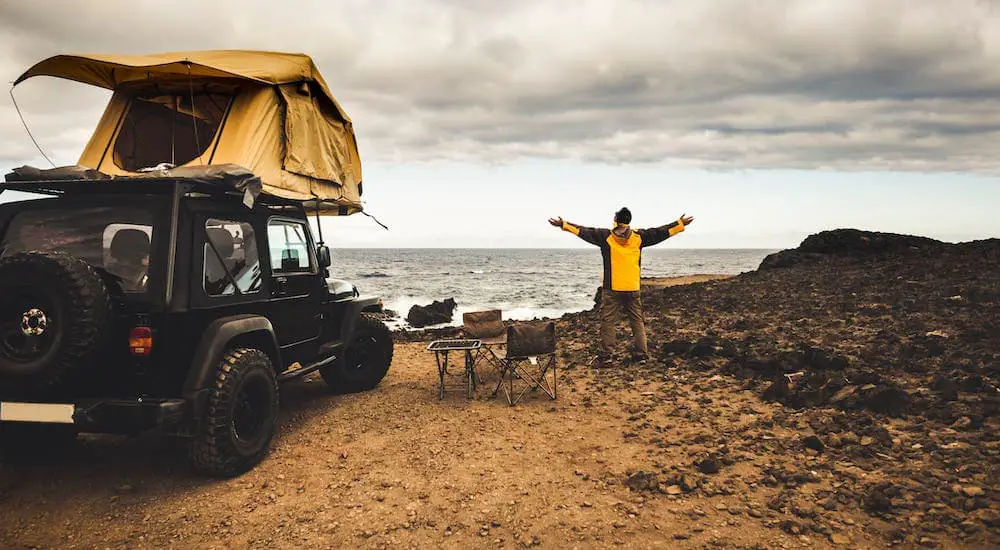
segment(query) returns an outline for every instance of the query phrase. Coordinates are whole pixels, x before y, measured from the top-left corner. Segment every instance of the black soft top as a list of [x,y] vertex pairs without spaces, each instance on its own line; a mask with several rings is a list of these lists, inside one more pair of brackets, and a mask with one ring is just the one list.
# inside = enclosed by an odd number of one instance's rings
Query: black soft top
[[76,192],[111,191],[134,191],[146,192],[165,183],[185,183],[201,190],[227,193],[234,192],[243,196],[245,202],[251,206],[262,193],[261,179],[245,168],[230,164],[184,167],[153,171],[136,176],[113,177],[95,170],[79,166],[62,167],[50,169],[40,169],[26,166],[15,169],[5,177],[6,184],[0,184],[0,189],[6,189],[45,194],[63,194]]

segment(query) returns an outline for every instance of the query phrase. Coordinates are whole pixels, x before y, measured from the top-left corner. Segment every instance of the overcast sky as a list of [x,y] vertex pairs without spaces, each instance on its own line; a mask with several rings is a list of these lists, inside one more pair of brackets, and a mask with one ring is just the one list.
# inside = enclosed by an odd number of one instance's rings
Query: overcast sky
[[[31,64],[57,53],[140,53],[194,49],[240,48],[300,51],[313,56],[339,101],[353,118],[363,161],[367,208],[392,228],[386,233],[361,215],[326,223],[328,240],[339,246],[569,246],[579,244],[544,224],[554,214],[586,225],[609,225],[612,211],[629,204],[639,226],[665,223],[685,211],[698,220],[672,247],[785,247],[818,230],[844,226],[917,233],[953,241],[1000,236],[997,144],[1000,134],[1000,3],[973,0],[643,1],[440,0],[272,2],[255,1],[169,2],[92,0],[0,2],[0,76],[10,82]],[[78,84],[37,77],[14,90],[27,120],[43,148],[59,164],[74,164],[110,94]],[[26,164],[43,165],[6,96],[0,102],[0,170]]]

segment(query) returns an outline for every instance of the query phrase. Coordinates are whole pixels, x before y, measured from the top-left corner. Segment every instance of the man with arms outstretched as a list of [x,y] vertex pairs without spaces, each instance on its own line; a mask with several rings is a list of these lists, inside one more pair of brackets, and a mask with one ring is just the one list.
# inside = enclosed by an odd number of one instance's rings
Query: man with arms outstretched
[[661,242],[681,232],[695,220],[691,217],[683,215],[676,221],[663,226],[649,229],[632,230],[629,225],[633,216],[627,208],[623,208],[614,215],[614,229],[584,227],[564,221],[561,217],[548,219],[550,224],[578,236],[586,242],[599,246],[603,255],[604,272],[601,296],[601,310],[600,351],[597,358],[597,366],[603,366],[610,358],[614,350],[616,313],[619,308],[624,309],[629,320],[634,339],[633,360],[642,362],[648,358],[648,353],[640,293],[641,249]]

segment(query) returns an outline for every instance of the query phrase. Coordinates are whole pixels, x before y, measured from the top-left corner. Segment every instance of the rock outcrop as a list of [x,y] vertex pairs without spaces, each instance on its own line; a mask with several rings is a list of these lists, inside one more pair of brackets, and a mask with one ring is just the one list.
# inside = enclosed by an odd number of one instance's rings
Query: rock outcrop
[[435,301],[426,306],[415,305],[411,307],[406,318],[407,322],[412,326],[418,328],[434,325],[442,324],[451,322],[457,305],[453,298],[449,298],[443,301]]
[[795,249],[784,250],[767,256],[760,265],[760,269],[787,267],[799,263],[817,260],[829,255],[848,256],[862,256],[941,247],[946,245],[940,241],[924,237],[849,229],[837,229],[810,235]]

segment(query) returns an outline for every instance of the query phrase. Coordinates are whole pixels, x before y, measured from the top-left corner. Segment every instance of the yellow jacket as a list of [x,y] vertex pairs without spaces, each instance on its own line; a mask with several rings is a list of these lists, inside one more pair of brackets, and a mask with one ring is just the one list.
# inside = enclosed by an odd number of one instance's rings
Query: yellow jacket
[[627,225],[620,225],[613,229],[593,228],[579,226],[563,221],[562,229],[578,236],[585,241],[600,247],[602,252],[604,268],[603,287],[613,291],[636,291],[640,290],[641,248],[657,244],[683,231],[685,225],[679,220],[670,224],[655,228],[634,231]]

